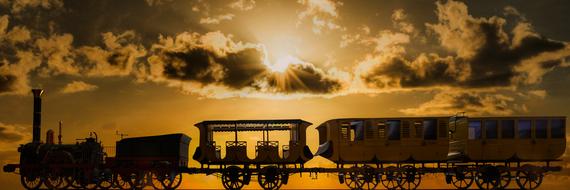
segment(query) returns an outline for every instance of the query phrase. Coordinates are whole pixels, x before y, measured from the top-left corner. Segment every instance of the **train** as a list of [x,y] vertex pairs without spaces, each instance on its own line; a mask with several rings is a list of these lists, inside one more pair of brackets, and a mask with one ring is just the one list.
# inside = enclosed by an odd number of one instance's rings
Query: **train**
[[[337,175],[339,183],[343,183],[350,189],[376,189],[381,185],[388,189],[418,189],[423,175],[431,173],[443,174],[445,182],[460,190],[475,187],[481,189],[504,189],[514,182],[519,189],[537,189],[541,184],[546,173],[560,171],[562,167],[551,165],[559,161],[566,149],[566,116],[482,117],[469,117],[464,114],[442,117],[337,118],[329,120],[317,126],[319,148],[314,154],[307,145],[307,129],[313,124],[301,119],[255,120],[210,120],[197,123],[199,143],[192,155],[192,159],[198,163],[200,167],[189,167],[190,159],[189,145],[192,138],[183,133],[124,138],[116,142],[116,156],[108,156],[95,132],[73,144],[61,144],[61,125],[58,144],[54,142],[54,131],[48,130],[45,143],[41,141],[41,89],[34,89],[33,137],[32,142],[19,146],[20,160],[19,164],[8,164],[3,167],[4,172],[19,173],[22,186],[27,189],[142,189],[148,187],[155,189],[177,189],[182,182],[183,174],[204,174],[218,176],[224,188],[230,190],[241,190],[254,179],[265,190],[275,190],[288,183],[291,175],[306,173],[316,174],[328,173]],[[244,132],[262,132],[255,143],[255,157],[250,159],[247,152],[248,141],[240,140],[238,134]],[[317,156],[330,160],[337,167],[305,167],[305,163]],[[288,144],[281,144],[269,135],[276,131],[284,131],[289,133]],[[219,144],[214,140],[214,133],[233,133],[233,139]]]

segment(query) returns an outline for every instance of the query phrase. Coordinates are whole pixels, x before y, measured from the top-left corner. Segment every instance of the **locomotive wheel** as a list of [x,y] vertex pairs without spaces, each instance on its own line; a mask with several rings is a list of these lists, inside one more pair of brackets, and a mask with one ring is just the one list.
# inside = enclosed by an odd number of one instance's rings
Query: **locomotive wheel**
[[114,180],[113,174],[109,171],[103,171],[98,175],[97,187],[101,189],[109,189],[113,186],[114,182],[113,180]]
[[230,190],[240,190],[245,185],[246,171],[242,169],[237,166],[230,166],[225,169],[224,170],[222,176],[222,183],[225,189]]
[[92,183],[82,182],[81,184],[81,188],[84,189],[92,190],[97,189],[97,185],[96,183]]
[[45,186],[49,189],[55,189],[62,185],[62,184],[64,180],[63,178],[55,173],[50,172],[50,173],[47,174],[44,180],[44,182]]
[[500,173],[498,168],[494,166],[488,165],[484,166],[480,166],[475,177],[475,181],[477,185],[480,189],[490,190],[491,189],[496,189],[499,187],[500,181]]
[[182,173],[172,172],[166,176],[165,180],[162,181],[162,186],[166,189],[175,189],[179,187],[182,181]]
[[116,174],[115,177],[115,184],[119,189],[126,190],[133,189],[133,188],[129,182],[128,184],[128,179],[125,178],[129,177],[129,178],[131,177],[127,174]]
[[358,167],[354,166],[350,168],[356,170],[349,171],[345,177],[345,184],[352,190],[358,190],[362,189],[363,185],[364,185],[365,181],[363,173],[358,171]]
[[67,189],[72,185],[68,182],[67,178],[69,178],[69,176],[63,176],[61,177],[62,179],[62,183],[59,183],[61,184],[54,189]]
[[464,167],[458,167],[456,168],[455,169],[455,175],[452,176],[452,184],[458,189],[468,189],[472,184],[474,179],[473,172],[468,170],[468,168]]
[[401,174],[400,172],[396,172],[397,168],[393,166],[388,166],[390,167],[387,167],[384,173],[381,178],[381,182],[384,187],[388,189],[396,189],[400,187],[402,181]]
[[21,175],[21,184],[27,189],[39,189],[43,182],[43,180],[41,177],[34,175]]
[[516,181],[520,189],[531,190],[537,189],[540,185],[542,182],[544,175],[543,176],[543,171],[539,168],[532,166],[523,166],[523,170],[516,173]]
[[403,170],[401,171],[402,175],[402,181],[400,187],[403,189],[415,189],[420,185],[421,181],[421,175],[415,167],[411,165],[407,165],[402,168]]
[[278,189],[282,186],[281,176],[278,168],[274,166],[267,166],[262,169],[258,174],[258,182],[261,187],[265,190],[273,190]]
[[510,170],[509,172],[509,168],[505,166],[500,166],[499,169],[500,174],[499,189],[506,189],[510,183],[511,181],[512,176]]

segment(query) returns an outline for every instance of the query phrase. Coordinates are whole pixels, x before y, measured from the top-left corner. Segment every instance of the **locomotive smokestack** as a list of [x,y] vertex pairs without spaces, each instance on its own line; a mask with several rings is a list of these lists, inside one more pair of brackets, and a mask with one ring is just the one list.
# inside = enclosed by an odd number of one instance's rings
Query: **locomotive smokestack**
[[41,89],[32,89],[32,92],[34,97],[34,101],[33,120],[33,143],[40,143],[41,135],[41,100],[41,95],[45,92]]

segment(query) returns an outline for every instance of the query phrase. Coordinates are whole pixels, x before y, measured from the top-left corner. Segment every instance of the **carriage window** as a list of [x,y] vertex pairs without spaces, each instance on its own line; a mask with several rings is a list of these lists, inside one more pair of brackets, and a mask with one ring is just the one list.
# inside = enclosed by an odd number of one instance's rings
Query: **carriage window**
[[437,124],[437,120],[433,120],[433,119],[431,120],[424,120],[423,123],[423,129],[424,139],[427,140],[433,140],[437,139],[437,130],[436,126]]
[[564,130],[565,126],[565,120],[563,119],[554,119],[552,120],[551,121],[551,138],[564,138],[565,132]]
[[531,120],[519,120],[518,123],[518,131],[519,137],[520,139],[531,138]]
[[538,138],[547,138],[547,129],[548,121],[546,120],[536,120],[535,123],[535,137]]
[[362,121],[356,121],[354,122],[350,122],[351,130],[351,141],[360,141],[364,140],[364,122]]
[[514,138],[514,120],[502,120],[501,123],[501,137],[505,139],[510,139]]
[[486,120],[485,122],[486,138],[489,139],[496,139],[498,136],[498,129],[497,124],[498,126],[497,120]]
[[481,121],[477,121],[479,120],[475,121],[469,121],[469,140],[471,140],[480,139],[482,134],[481,133]]
[[388,128],[388,139],[391,140],[400,140],[400,125],[401,121],[399,120],[388,120],[387,122],[386,120],[386,125]]

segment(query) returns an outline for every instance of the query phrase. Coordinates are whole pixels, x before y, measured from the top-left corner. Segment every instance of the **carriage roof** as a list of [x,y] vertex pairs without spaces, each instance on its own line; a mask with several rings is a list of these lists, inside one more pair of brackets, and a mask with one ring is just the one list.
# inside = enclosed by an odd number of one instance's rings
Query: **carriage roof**
[[301,127],[306,127],[311,125],[312,123],[299,119],[281,119],[279,120],[209,120],[205,121],[195,124],[195,126],[201,129],[205,127],[210,127],[210,131],[215,132],[223,132],[246,131],[262,131],[291,130],[293,125],[297,125]]

